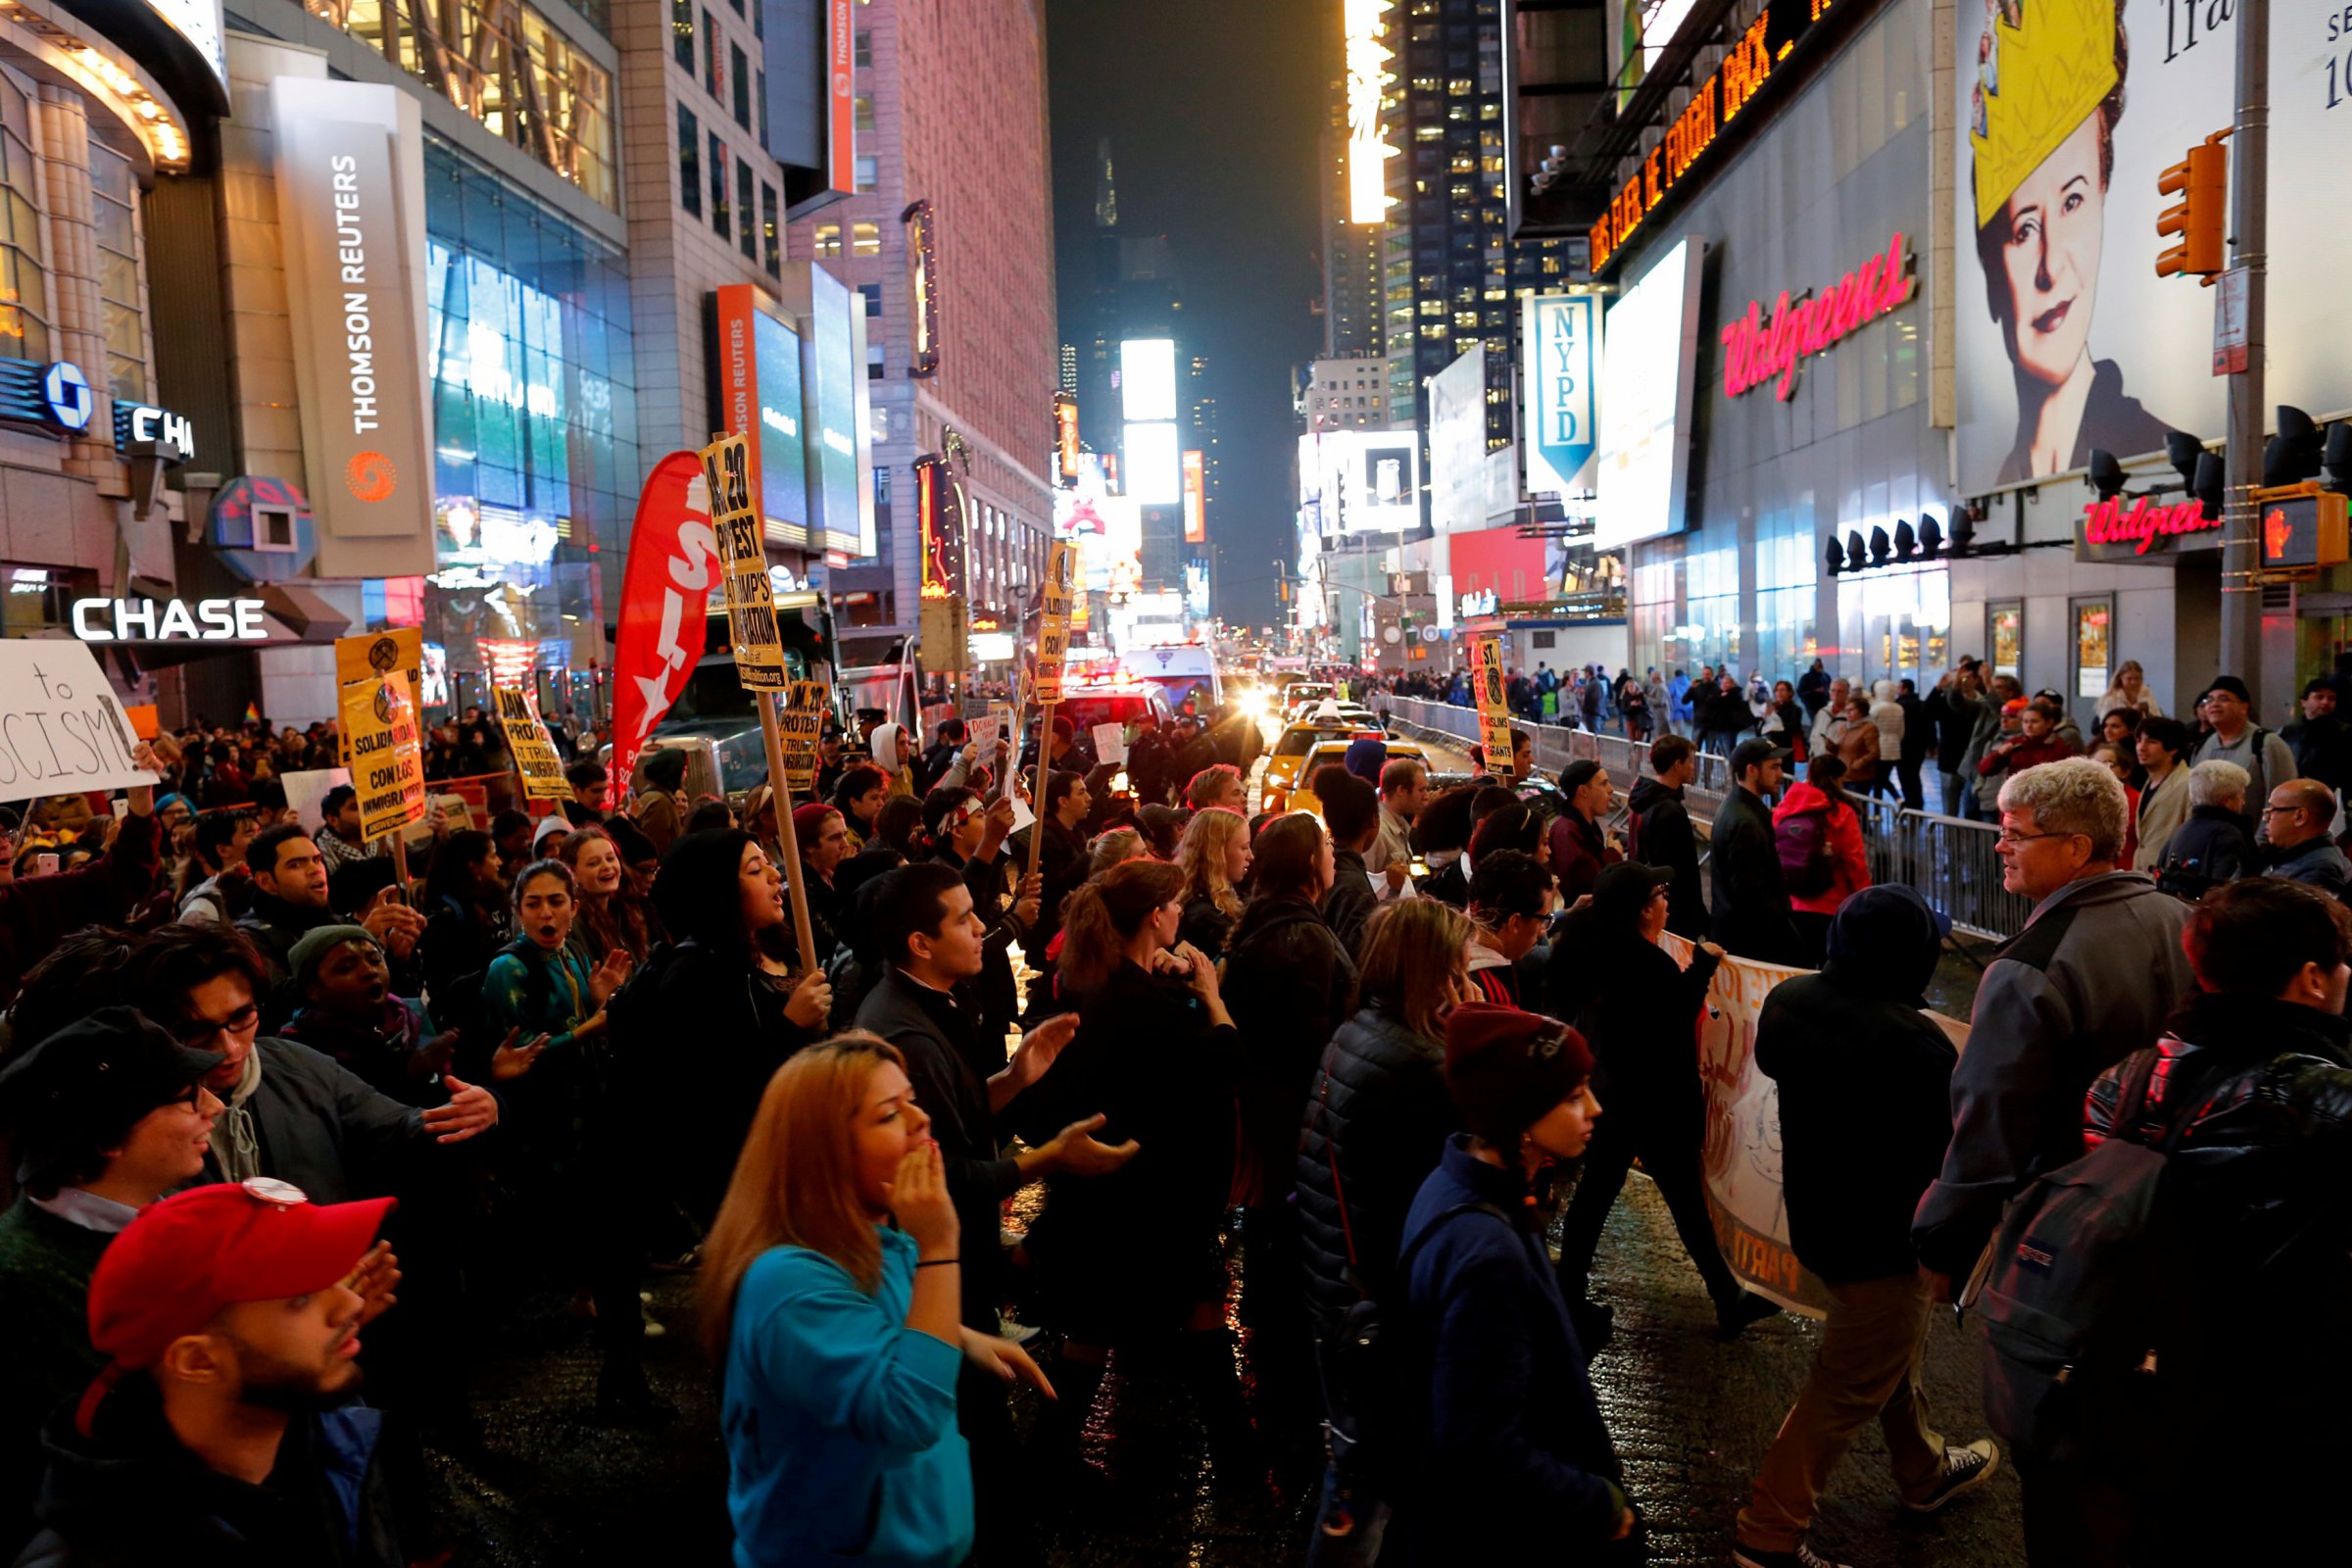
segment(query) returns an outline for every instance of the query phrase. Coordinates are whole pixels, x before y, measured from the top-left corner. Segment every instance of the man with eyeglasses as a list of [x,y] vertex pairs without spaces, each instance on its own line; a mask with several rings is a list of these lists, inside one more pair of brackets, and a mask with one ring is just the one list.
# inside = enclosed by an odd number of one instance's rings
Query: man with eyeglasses
[[1931,1292],[1948,1300],[1973,1272],[2008,1199],[2030,1178],[2081,1155],[2082,1096],[2098,1074],[2157,1037],[2178,1003],[2195,988],[2180,940],[2191,906],[2165,894],[2143,873],[2117,868],[2129,809],[2121,782],[2103,763],[2076,757],[2010,775],[1999,794],[2004,887],[2034,904],[2027,926],[1988,965],[1978,988],[1968,1045],[1951,1079],[1953,1134],[1938,1177],[1918,1204],[1913,1233]]
[[41,1460],[36,1438],[43,1419],[98,1373],[105,1360],[90,1346],[87,1306],[90,1276],[113,1240],[142,1208],[202,1175],[212,1130],[223,1106],[203,1083],[222,1056],[181,1047],[169,1033],[129,1007],[105,1007],[30,1047],[0,1072],[0,1123],[13,1137],[24,1188],[0,1221],[0,1331],[10,1350],[0,1361],[0,1544],[12,1551],[29,1538]]
[[416,1156],[434,1146],[463,1144],[498,1124],[501,1107],[491,1092],[443,1072],[449,1102],[424,1109],[406,1105],[377,1092],[355,1074],[315,1050],[265,1034],[258,997],[267,979],[256,954],[235,932],[173,925],[149,936],[129,964],[126,987],[162,1019],[184,1047],[220,1054],[205,1082],[226,1107],[205,1161],[208,1172],[227,1181],[266,1177],[286,1181],[326,1201],[395,1190],[413,1173]]
[[2307,885],[2341,898],[2352,883],[2352,863],[2328,836],[2338,807],[2334,791],[2318,779],[2304,776],[2274,788],[2264,810],[2270,850],[2268,875]]

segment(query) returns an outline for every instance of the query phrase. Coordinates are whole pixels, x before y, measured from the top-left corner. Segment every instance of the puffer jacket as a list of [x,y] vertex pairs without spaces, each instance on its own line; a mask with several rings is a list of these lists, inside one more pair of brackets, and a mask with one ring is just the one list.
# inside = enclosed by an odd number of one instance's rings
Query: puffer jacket
[[[1391,1279],[1406,1214],[1423,1181],[1440,1161],[1446,1141],[1460,1125],[1443,1081],[1443,1043],[1419,1034],[1385,1005],[1364,1005],[1339,1028],[1326,1049],[1306,1102],[1298,1157],[1298,1212],[1305,1258],[1309,1303],[1319,1328],[1326,1329],[1362,1296],[1378,1296]],[[1345,1221],[1338,1193],[1344,1189],[1347,1200]],[[1349,1236],[1358,1266],[1349,1266]]]
[[[2181,1129],[2165,1174],[2165,1193],[2197,1254],[2191,1276],[2208,1288],[2199,1293],[2199,1402],[2206,1414],[2223,1419],[2302,1412],[2315,1422],[2352,1396],[2352,1366],[2340,1355],[2312,1355],[2310,1347],[2342,1344],[2352,1327],[2352,1021],[2308,1007],[2261,997],[2198,994],[2153,1046],[2101,1075],[2085,1097],[2083,1137],[2088,1146],[2118,1134],[2144,1143],[2151,1124]],[[2116,1126],[2121,1085],[2137,1060],[2155,1057],[2146,1110],[2132,1129]]]
[[1277,1199],[1289,1193],[1302,1102],[1315,1074],[1319,1043],[1329,1040],[1348,1015],[1355,984],[1354,964],[1315,906],[1300,897],[1253,899],[1236,921],[1220,989],[1241,1029],[1243,1044],[1239,1092],[1246,1186],[1260,1201]]

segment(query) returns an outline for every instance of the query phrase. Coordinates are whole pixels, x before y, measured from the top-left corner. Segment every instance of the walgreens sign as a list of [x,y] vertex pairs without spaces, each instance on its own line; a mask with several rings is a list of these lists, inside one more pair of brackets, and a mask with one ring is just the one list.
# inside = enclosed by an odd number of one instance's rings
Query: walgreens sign
[[1886,251],[1828,286],[1794,298],[1783,290],[1768,317],[1761,302],[1751,302],[1742,316],[1722,329],[1725,393],[1734,398],[1777,379],[1776,397],[1785,402],[1792,398],[1802,359],[1825,350],[1909,301],[1915,290],[1915,259],[1903,234],[1895,233]]

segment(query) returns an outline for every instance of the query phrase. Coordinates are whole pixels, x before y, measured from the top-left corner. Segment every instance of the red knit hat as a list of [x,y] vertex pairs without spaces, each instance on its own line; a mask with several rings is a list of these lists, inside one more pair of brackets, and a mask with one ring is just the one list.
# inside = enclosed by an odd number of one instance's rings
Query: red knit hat
[[798,847],[805,856],[822,833],[824,820],[829,816],[841,814],[835,807],[821,803],[810,803],[796,807],[792,814],[793,830]]
[[1446,1021],[1445,1071],[1447,1087],[1470,1131],[1492,1146],[1507,1146],[1589,1080],[1593,1062],[1589,1047],[1577,1030],[1557,1020],[1510,1007],[1484,1004],[1466,1004],[1455,1007]]

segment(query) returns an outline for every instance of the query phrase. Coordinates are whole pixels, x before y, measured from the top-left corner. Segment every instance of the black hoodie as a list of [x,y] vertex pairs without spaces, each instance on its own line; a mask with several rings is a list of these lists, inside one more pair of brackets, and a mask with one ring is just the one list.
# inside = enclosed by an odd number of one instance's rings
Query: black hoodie
[[1707,939],[1710,913],[1700,876],[1695,836],[1681,788],[1670,788],[1653,777],[1637,780],[1629,798],[1628,856],[1644,864],[1676,872],[1670,888],[1669,930],[1693,942]]
[[21,1568],[399,1568],[409,1560],[399,1542],[389,1486],[376,1459],[381,1413],[360,1404],[294,1416],[270,1478],[258,1487],[212,1470],[180,1445],[163,1418],[160,1397],[148,1377],[133,1374],[99,1405],[95,1438],[84,1438],[74,1426],[74,1406],[62,1407],[42,1434],[49,1466],[37,1512],[44,1528],[17,1560]]
[[1242,1113],[1249,1144],[1278,1191],[1289,1190],[1306,1095],[1325,1048],[1350,1009],[1356,974],[1350,957],[1317,908],[1301,898],[1253,898],[1237,919],[1229,942],[1221,991],[1242,1034]]
[[1889,884],[1858,892],[1841,906],[1830,930],[1827,961],[1819,973],[1786,979],[1766,995],[1755,1034],[1755,1064],[1779,1085],[1783,1178],[1792,1247],[1802,1264],[1827,1281],[1850,1281],[1908,1274],[1918,1266],[1910,1235],[1918,1200],[1938,1175],[1951,1131],[1950,1081],[1958,1054],[1943,1030],[1923,1013],[1922,993],[1936,964],[1942,936],[1933,912],[1914,889]]

